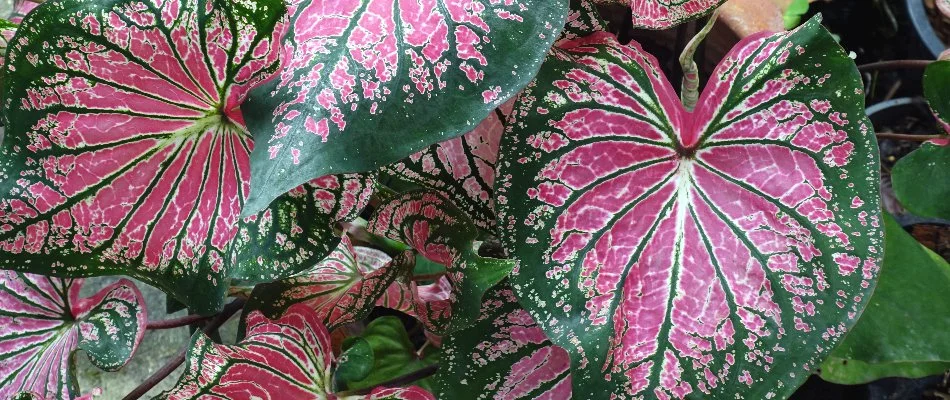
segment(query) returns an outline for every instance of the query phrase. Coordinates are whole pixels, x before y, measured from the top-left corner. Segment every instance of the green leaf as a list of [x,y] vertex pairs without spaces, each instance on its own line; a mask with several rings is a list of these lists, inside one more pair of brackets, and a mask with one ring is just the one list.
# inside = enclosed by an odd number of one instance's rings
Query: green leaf
[[363,319],[372,309],[378,300],[403,272],[397,267],[392,267],[390,258],[384,253],[369,248],[354,248],[348,237],[344,237],[339,246],[328,257],[309,269],[291,277],[272,283],[256,285],[252,292],[245,310],[259,310],[271,318],[277,318],[294,305],[303,304],[315,311],[323,319],[323,323],[331,330],[343,325]]
[[821,366],[820,375],[825,380],[842,384],[860,384],[886,377],[898,377],[917,378],[940,373],[950,368],[950,345],[946,340],[946,326],[950,326],[950,297],[945,295],[950,287],[950,264],[945,260],[919,243],[889,215],[885,215],[886,242],[884,262],[878,284],[867,308],[858,322],[845,339]]
[[614,36],[603,32],[559,43],[535,79],[519,97],[501,145],[495,189],[500,235],[507,252],[520,262],[509,279],[518,299],[554,343],[571,353],[574,397],[595,399],[615,397],[731,399],[786,398],[844,336],[868,301],[883,254],[883,231],[880,227],[879,154],[873,131],[864,111],[863,83],[853,62],[816,19],[789,33],[755,35],[740,42],[714,70],[695,111],[687,113],[657,61],[635,42],[622,46]]
[[0,270],[0,398],[7,398],[19,392],[28,392],[42,399],[72,399],[80,395],[72,355],[78,348],[85,351],[94,366],[109,371],[116,371],[130,360],[146,332],[147,319],[144,299],[135,284],[123,278],[88,299],[79,296],[83,280],[60,279]]
[[942,141],[932,141],[923,144],[916,150],[900,159],[895,165],[891,172],[892,183],[895,194],[902,205],[915,214],[920,216],[950,219],[950,190],[950,142]]
[[196,312],[209,315],[221,308],[228,285],[228,272],[224,265],[244,200],[249,191],[251,137],[244,126],[240,108],[247,92],[278,72],[279,38],[286,27],[285,8],[281,0],[169,0],[155,3],[136,0],[63,0],[44,3],[28,14],[12,42],[3,86],[5,135],[0,160],[0,268],[65,277],[127,274],[160,288]]
[[939,121],[947,133],[950,134],[950,94],[947,90],[950,85],[950,60],[944,60],[935,62],[929,65],[925,71],[923,84],[925,96]]
[[[371,371],[365,379],[346,381],[347,389],[355,390],[373,387],[379,384],[411,373],[433,364],[431,360],[420,358],[406,331],[402,322],[398,317],[386,316],[372,320],[360,337],[371,345],[375,361]],[[422,384],[415,383],[428,390],[432,389],[426,384]]]
[[374,367],[375,359],[373,348],[369,341],[361,337],[350,337],[345,340],[343,344],[343,352],[338,360],[338,366],[335,372],[335,378],[340,381],[346,382],[351,381],[358,381],[368,378]]
[[809,11],[809,0],[792,0],[785,12],[783,16],[785,28],[788,29],[793,29],[799,25],[803,16]]
[[477,395],[499,399],[571,399],[570,357],[566,351],[552,344],[528,312],[522,308],[510,287],[504,283],[495,287],[485,296],[479,321],[473,327],[447,335],[442,348],[444,358],[436,378],[437,396],[444,399],[464,399],[473,398]]
[[374,175],[349,174],[318,178],[281,196],[258,215],[243,219],[238,224],[238,231],[231,245],[231,264],[225,267],[232,271],[231,276],[241,284],[252,286],[258,283],[270,282],[291,276],[311,267],[328,256],[340,243],[340,239],[333,231],[337,223],[356,219],[369,202],[376,184]]
[[287,54],[280,77],[253,92],[245,109],[245,116],[258,144],[252,156],[252,193],[244,213],[256,213],[279,195],[311,179],[324,175],[373,170],[397,161],[436,142],[447,140],[469,131],[531,80],[563,25],[567,9],[567,0],[517,0],[500,2],[493,0],[388,0],[373,2],[366,0],[321,1],[293,0],[287,2],[292,30],[283,43]]
[[[251,312],[246,319],[247,336],[240,342],[233,346],[216,344],[202,333],[196,333],[193,337],[183,374],[174,388],[161,394],[158,398],[172,400],[199,399],[203,400],[226,399],[318,399],[337,398],[332,384],[333,372],[333,357],[330,336],[319,315],[305,305],[292,306],[280,319],[272,321],[259,312]],[[406,400],[435,400],[428,392],[417,387],[384,389],[380,388],[365,396],[341,396],[349,400],[401,399]]]
[[401,286],[406,295],[400,296],[414,305],[414,315],[431,331],[440,335],[469,326],[477,319],[482,297],[485,292],[505,278],[512,271],[514,261],[486,258],[478,255],[474,245],[479,233],[474,223],[459,209],[439,192],[417,191],[394,196],[377,209],[368,226],[370,232],[407,244],[427,259],[447,267],[447,274],[436,284],[420,287],[410,280],[401,282]]

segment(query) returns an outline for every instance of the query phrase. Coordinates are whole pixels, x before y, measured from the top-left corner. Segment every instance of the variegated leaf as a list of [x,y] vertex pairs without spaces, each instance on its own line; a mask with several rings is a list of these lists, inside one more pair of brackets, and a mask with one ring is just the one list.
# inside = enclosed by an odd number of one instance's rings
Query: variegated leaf
[[529,313],[522,308],[510,287],[504,283],[495,287],[485,296],[479,321],[471,328],[448,335],[442,349],[443,361],[436,378],[438,398],[457,399],[475,398],[475,393],[482,398],[515,400],[520,399],[545,399],[558,400],[571,398],[570,356],[567,352],[551,343],[542,329],[535,322]]
[[686,112],[656,61],[636,44],[622,45],[606,32],[563,43],[547,60],[538,77],[518,99],[510,133],[503,138],[496,189],[496,204],[505,247],[520,263],[510,280],[522,304],[546,331],[553,342],[572,353],[575,398],[786,398],[856,322],[874,286],[882,254],[878,153],[872,129],[864,113],[863,85],[852,60],[815,18],[795,31],[776,35],[758,34],[739,43],[716,68],[694,113]]
[[321,317],[324,324],[332,330],[342,325],[362,319],[369,313],[389,286],[393,284],[401,272],[399,268],[390,268],[389,262],[381,263],[385,259],[371,252],[366,261],[362,260],[361,254],[367,254],[371,249],[356,251],[348,238],[344,237],[339,246],[328,257],[309,269],[289,278],[272,283],[257,285],[252,293],[248,306],[249,310],[261,310],[266,315],[272,318],[277,318],[294,305],[303,304],[312,309]]
[[287,56],[280,78],[253,92],[245,111],[249,126],[260,144],[253,154],[252,195],[245,213],[259,211],[280,194],[315,177],[331,174],[372,170],[401,159],[436,142],[453,138],[469,131],[529,81],[563,25],[568,0],[345,0],[330,2],[288,0],[292,32],[283,43]]
[[418,293],[414,282],[403,282],[401,298],[409,300],[413,305],[415,316],[431,331],[440,335],[469,326],[477,319],[482,297],[486,291],[506,277],[514,266],[510,260],[491,259],[478,256],[474,243],[478,236],[478,231],[474,223],[450,201],[439,192],[427,191],[416,191],[395,196],[378,208],[368,227],[370,232],[407,244],[429,260],[448,266],[440,286],[434,286],[434,292],[444,292],[440,288],[451,287],[451,295],[443,301],[425,301],[434,298],[436,294]]
[[286,27],[285,8],[280,0],[250,0],[237,3],[223,0],[65,0],[45,3],[29,14],[12,42],[4,82],[4,119],[8,130],[0,157],[0,267],[61,276],[129,274],[161,288],[200,313],[214,312],[221,304],[226,286],[225,256],[249,186],[249,156],[253,142],[243,125],[240,106],[247,92],[277,71],[280,35]]
[[599,0],[600,3],[614,3],[629,4],[632,11],[633,23],[635,27],[651,29],[668,29],[692,19],[710,13],[726,0]]
[[79,389],[75,376],[73,355],[77,349],[85,350],[94,366],[113,372],[123,366],[132,356],[145,333],[147,321],[145,304],[140,292],[132,282],[124,279],[118,281],[88,299],[79,297],[83,280],[67,280],[0,270],[0,398],[8,398],[19,392],[28,392],[41,399],[70,399],[79,397]]
[[46,0],[14,0],[13,5],[13,9],[9,19],[12,22],[18,24],[33,10]]
[[383,168],[382,173],[391,179],[407,182],[420,187],[441,192],[467,213],[479,228],[491,230],[496,222],[492,204],[494,176],[499,144],[504,128],[503,117],[511,112],[514,101],[508,101],[493,112],[472,131],[460,137],[436,144],[401,161]]
[[[195,399],[321,399],[336,398],[332,384],[332,370],[333,356],[329,334],[319,315],[307,306],[302,304],[291,307],[284,316],[273,322],[259,312],[251,312],[247,318],[247,336],[238,344],[231,346],[215,344],[205,334],[197,333],[193,338],[183,375],[173,389],[162,394],[160,398],[172,400]],[[395,399],[416,400],[433,399],[430,393],[414,388],[378,389],[369,395],[345,397],[349,399]]]
[[339,222],[345,222],[355,219],[368,203],[375,187],[375,177],[366,175],[351,174],[322,177],[288,192],[269,205],[267,209],[255,216],[244,218],[238,223],[238,232],[232,243],[231,262],[231,276],[246,285],[275,281],[301,272],[328,256],[340,243],[340,238],[334,234],[334,225]]

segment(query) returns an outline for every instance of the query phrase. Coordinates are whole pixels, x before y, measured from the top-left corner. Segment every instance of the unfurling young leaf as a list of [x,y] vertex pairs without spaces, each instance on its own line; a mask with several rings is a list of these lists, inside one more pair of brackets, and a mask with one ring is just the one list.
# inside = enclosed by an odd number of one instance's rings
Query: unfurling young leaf
[[575,398],[632,397],[734,399],[786,398],[811,372],[859,317],[873,289],[883,250],[879,213],[879,159],[873,132],[865,116],[862,82],[853,62],[816,19],[794,31],[775,35],[758,34],[739,43],[716,68],[694,113],[686,113],[656,61],[636,44],[622,45],[606,32],[560,43],[516,104],[511,132],[503,136],[496,183],[496,209],[505,249],[521,262],[509,279],[520,301],[554,342],[571,353]]
[[950,264],[945,260],[916,241],[892,216],[885,214],[883,219],[886,232],[884,259],[879,282],[863,315],[845,339],[821,365],[820,376],[825,380],[842,384],[860,384],[887,377],[918,378],[942,373],[950,368],[950,343],[945,342],[946,330],[933,328],[950,325],[950,297],[945,295],[950,283]]
[[245,109],[248,124],[257,141],[252,172],[252,195],[245,212],[258,212],[279,195],[315,177],[331,174],[372,170],[397,161],[436,142],[450,139],[469,131],[531,79],[563,25],[568,0],[352,0],[330,1],[292,0],[287,2],[292,29],[283,43],[287,57],[278,78],[253,92]]
[[414,282],[402,281],[403,297],[413,304],[414,315],[432,332],[440,335],[469,326],[477,319],[482,297],[486,291],[504,279],[511,272],[513,261],[479,257],[475,248],[478,231],[474,223],[450,201],[439,192],[427,191],[417,191],[403,194],[392,198],[378,208],[368,226],[369,232],[408,244],[423,257],[448,267],[440,285],[432,288],[451,286],[451,295],[437,301],[426,293],[420,293]]
[[66,0],[45,3],[29,14],[12,42],[3,83],[6,135],[0,155],[0,267],[59,276],[128,274],[159,287],[202,314],[219,309],[228,283],[224,265],[226,252],[249,187],[251,139],[244,126],[239,107],[247,92],[277,71],[280,35],[286,27],[285,8],[280,0],[223,1],[176,0],[160,2],[132,0]]
[[328,257],[309,269],[289,278],[267,284],[257,285],[252,293],[247,308],[255,310],[260,310],[269,317],[277,318],[294,305],[303,304],[315,311],[322,319],[322,323],[332,330],[342,325],[362,319],[372,310],[377,300],[395,281],[402,271],[388,263],[373,263],[379,258],[369,258],[363,262],[360,253],[356,252],[349,239],[345,236],[339,246]]
[[80,396],[73,359],[75,351],[84,349],[93,365],[108,371],[116,371],[132,357],[146,330],[147,319],[144,301],[137,287],[130,281],[121,279],[90,298],[79,298],[83,280],[66,280],[0,270],[0,398],[8,398],[19,392],[28,392],[41,399],[72,399]]
[[[281,319],[272,321],[256,310],[247,316],[247,336],[238,344],[231,346],[216,344],[200,332],[194,336],[186,361],[185,372],[173,389],[162,394],[161,398],[171,400],[198,399],[237,399],[260,398],[289,399],[320,399],[335,398],[332,383],[334,361],[329,334],[319,315],[305,305],[293,305]],[[407,388],[377,389],[367,396],[353,396],[346,399],[391,399],[422,400],[433,399],[430,393],[415,387]]]
[[550,342],[541,327],[537,325],[529,313],[522,308],[510,287],[504,283],[495,287],[485,296],[479,321],[470,328],[448,335],[442,348],[443,362],[436,377],[438,397],[445,399],[460,399],[473,398],[476,392],[489,398],[514,400],[519,399],[571,399],[570,359],[568,353]]

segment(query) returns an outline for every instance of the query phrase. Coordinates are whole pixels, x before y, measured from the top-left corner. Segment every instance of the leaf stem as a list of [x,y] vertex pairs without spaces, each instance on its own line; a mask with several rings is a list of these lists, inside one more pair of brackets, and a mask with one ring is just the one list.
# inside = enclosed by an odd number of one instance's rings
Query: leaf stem
[[[123,400],[135,400],[140,398],[160,382],[166,378],[180,366],[185,360],[187,352],[191,344],[189,344],[163,366],[144,381],[123,398]],[[243,309],[245,303],[244,299],[238,298],[225,306],[223,310],[214,316],[202,330],[205,335],[215,331],[231,318],[234,314]]]
[[944,135],[921,135],[909,134],[887,133],[876,133],[877,139],[886,139],[908,141],[912,141],[923,142],[931,140],[943,139],[948,137]]
[[890,60],[886,61],[883,61],[866,64],[858,66],[858,70],[863,72],[891,70],[904,69],[921,69],[926,67],[934,61],[931,60]]
[[388,388],[399,387],[428,377],[433,375],[438,371],[439,365],[437,364],[433,364],[399,377],[381,383],[372,387],[354,390],[349,390],[335,393],[336,396],[342,398],[349,396],[364,396],[379,388]]
[[186,326],[207,320],[213,317],[192,314],[177,318],[159,321],[152,321],[148,322],[147,327],[148,330],[158,330],[171,329]]

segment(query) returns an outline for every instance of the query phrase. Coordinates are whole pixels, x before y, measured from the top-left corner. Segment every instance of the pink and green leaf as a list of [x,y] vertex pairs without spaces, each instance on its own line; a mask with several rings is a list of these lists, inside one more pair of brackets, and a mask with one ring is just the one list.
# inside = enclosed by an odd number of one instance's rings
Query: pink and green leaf
[[292,0],[287,3],[292,30],[283,43],[286,55],[279,78],[254,91],[244,112],[259,145],[253,153],[252,194],[244,213],[258,212],[279,195],[315,177],[341,173],[373,170],[404,158],[432,144],[470,131],[532,78],[563,25],[568,0],[380,0],[350,0],[330,2]]
[[311,267],[325,258],[340,244],[340,239],[334,232],[335,225],[340,222],[347,222],[357,218],[368,203],[375,187],[375,177],[368,175],[350,174],[328,176],[316,179],[281,196],[258,215],[242,219],[238,224],[238,232],[231,245],[231,277],[246,285],[269,282],[289,277]]
[[28,392],[40,398],[73,399],[80,395],[75,375],[73,355],[77,350],[85,350],[93,365],[108,371],[116,371],[132,357],[146,330],[147,319],[144,301],[137,287],[130,281],[121,279],[90,298],[79,298],[83,280],[60,279],[0,270],[0,398],[8,398],[19,392]]
[[479,256],[476,251],[475,242],[479,233],[473,221],[441,193],[432,191],[418,191],[401,194],[392,198],[378,208],[368,226],[370,232],[408,245],[425,258],[447,267],[446,275],[434,285],[419,287],[413,282],[404,280],[400,285],[403,295],[386,297],[403,299],[413,305],[415,316],[432,332],[440,335],[464,328],[474,323],[478,316],[482,297],[485,292],[505,278],[511,272],[514,263],[509,260],[492,259]]
[[664,0],[620,0],[615,2],[628,3],[632,11],[633,25],[637,27],[651,29],[668,29],[695,18],[708,14],[722,4],[726,0],[678,0],[674,1]]
[[279,0],[223,1],[67,0],[45,3],[31,12],[14,38],[3,82],[6,136],[0,155],[0,267],[60,276],[128,274],[160,287],[198,312],[208,313],[220,308],[227,285],[226,253],[249,188],[251,138],[243,124],[240,106],[248,91],[278,72],[279,38],[286,28],[285,8]]
[[440,398],[449,399],[469,398],[474,392],[496,399],[571,399],[570,357],[566,351],[550,342],[541,327],[537,325],[531,315],[521,307],[511,288],[504,283],[492,289],[484,298],[480,317],[475,325],[467,329],[448,335],[443,345],[443,361],[436,377],[437,393]]
[[491,230],[496,222],[492,204],[495,169],[500,140],[504,130],[504,116],[510,113],[514,103],[510,101],[500,106],[472,131],[460,137],[432,145],[402,161],[382,168],[384,176],[419,187],[441,192],[467,213],[479,228]]
[[377,301],[402,273],[399,268],[392,267],[388,261],[381,257],[368,254],[364,262],[363,257],[370,249],[356,251],[348,238],[344,237],[341,243],[328,257],[309,269],[289,278],[272,283],[257,285],[252,293],[247,309],[259,310],[271,318],[277,318],[294,305],[303,304],[316,312],[326,326],[332,329],[364,318],[375,306]]
[[[185,372],[173,389],[162,394],[160,398],[172,400],[195,399],[242,399],[261,398],[318,399],[335,398],[332,382],[334,362],[329,332],[322,323],[322,317],[305,305],[294,305],[279,320],[270,320],[257,310],[247,316],[247,336],[234,346],[215,344],[204,334],[198,333],[194,336],[186,361]],[[433,399],[429,393],[417,388],[396,388],[392,389],[378,389],[366,396],[346,397],[354,399]]]
[[883,253],[880,215],[878,151],[871,126],[865,115],[861,79],[851,59],[816,19],[794,31],[775,35],[760,34],[740,42],[714,71],[695,112],[687,113],[655,60],[634,42],[623,46],[606,32],[560,44],[516,103],[511,132],[503,138],[496,185],[496,207],[505,248],[521,262],[509,279],[521,302],[554,342],[571,353],[575,396],[582,398],[635,397],[721,399],[787,397],[834,347],[864,309],[873,288]]

